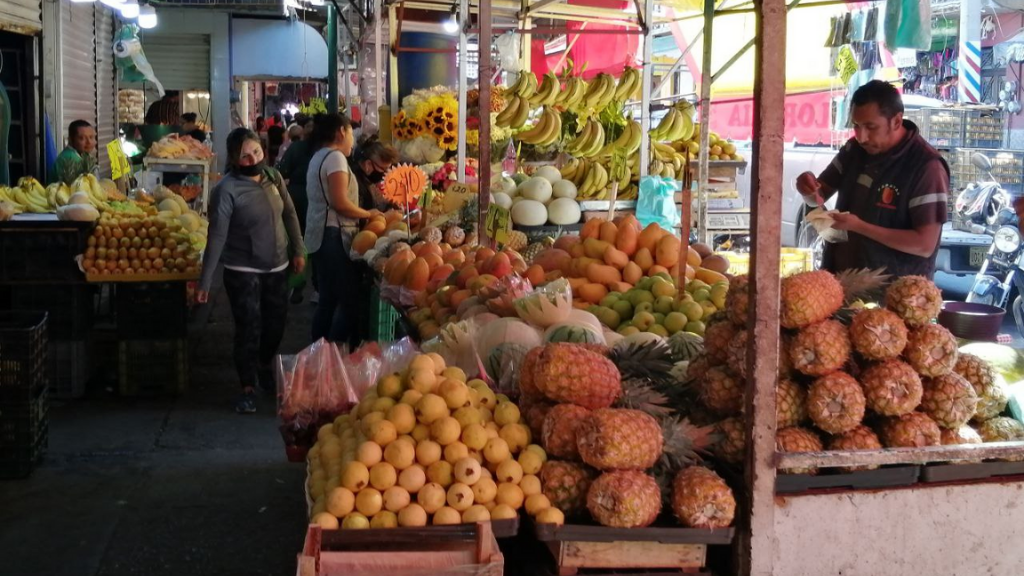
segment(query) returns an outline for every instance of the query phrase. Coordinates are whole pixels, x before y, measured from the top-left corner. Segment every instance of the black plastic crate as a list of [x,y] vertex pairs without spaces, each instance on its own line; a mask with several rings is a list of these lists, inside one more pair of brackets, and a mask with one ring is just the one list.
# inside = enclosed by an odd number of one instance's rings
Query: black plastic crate
[[0,478],[22,478],[30,474],[41,458],[48,444],[48,398],[45,388],[40,388],[32,400],[22,403],[0,403]]
[[38,390],[45,387],[47,382],[47,314],[43,312],[11,311],[0,311],[0,404],[26,402],[33,398]]
[[186,282],[147,283],[119,283],[115,289],[115,307],[118,338],[123,340],[134,339],[160,339],[181,338],[186,335],[188,309],[187,308]]
[[187,388],[189,377],[189,371],[187,339],[177,339],[147,340],[122,340],[118,342],[119,351],[119,391],[122,396],[154,396],[177,395],[183,393]]
[[9,309],[20,311],[47,312],[47,332],[50,339],[80,339],[85,337],[92,328],[94,320],[94,285],[82,284],[62,284],[16,285],[10,287],[10,296]]
[[84,276],[74,258],[85,251],[88,237],[90,233],[87,227],[64,223],[31,223],[21,222],[0,226],[0,282],[67,282],[84,281]]

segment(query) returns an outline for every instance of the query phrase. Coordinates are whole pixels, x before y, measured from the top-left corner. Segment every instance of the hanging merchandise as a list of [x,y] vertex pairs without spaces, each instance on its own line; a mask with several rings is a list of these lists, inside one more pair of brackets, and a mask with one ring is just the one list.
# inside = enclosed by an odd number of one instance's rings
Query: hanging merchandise
[[152,68],[143,51],[142,45],[138,35],[138,27],[133,24],[127,24],[122,26],[118,32],[113,49],[116,60],[116,66],[121,72],[121,81],[125,83],[134,83],[148,81],[154,85],[160,97],[164,96],[165,91],[162,85],[155,75]]
[[495,45],[498,51],[501,70],[512,73],[519,73],[522,69],[520,35],[513,31],[509,31],[498,37],[495,41]]
[[866,41],[878,41],[878,24],[879,14],[878,7],[875,6],[867,10],[867,15],[865,20],[864,39]]
[[890,50],[897,48],[915,48],[919,50],[929,50],[931,46],[931,6],[929,0],[887,0],[884,28],[885,32],[885,43]]

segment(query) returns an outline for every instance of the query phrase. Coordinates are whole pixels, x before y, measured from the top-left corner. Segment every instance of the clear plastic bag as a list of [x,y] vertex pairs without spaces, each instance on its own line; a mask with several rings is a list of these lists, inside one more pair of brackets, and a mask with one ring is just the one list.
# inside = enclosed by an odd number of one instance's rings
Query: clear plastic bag
[[381,371],[381,375],[399,372],[407,368],[414,357],[421,353],[420,349],[417,346],[408,336],[401,339],[386,344],[382,350],[382,359],[383,363]]
[[378,343],[371,342],[361,346],[352,353],[344,356],[344,365],[350,384],[356,395],[357,399],[361,399],[370,387],[375,385],[383,371],[383,353]]
[[487,308],[493,313],[502,317],[513,317],[517,316],[515,301],[532,293],[533,289],[532,283],[527,279],[515,274],[509,274],[491,286],[481,290],[481,295],[485,300]]
[[558,279],[536,289],[532,293],[515,300],[515,306],[516,312],[521,319],[534,325],[543,328],[565,321],[573,308],[573,295],[571,286],[566,279]]
[[842,230],[838,230],[832,227],[834,222],[832,215],[839,212],[833,211],[827,211],[821,208],[816,208],[806,214],[805,220],[811,224],[819,236],[825,241],[831,243],[838,243],[848,241],[848,235],[846,231]]
[[506,72],[517,73],[522,70],[521,61],[520,37],[515,31],[508,31],[497,38],[494,43],[498,51],[500,67]]
[[636,215],[639,222],[644,227],[654,222],[667,231],[673,231],[680,222],[680,214],[675,202],[675,193],[680,190],[680,183],[676,180],[654,176],[648,176],[641,179],[636,210]]

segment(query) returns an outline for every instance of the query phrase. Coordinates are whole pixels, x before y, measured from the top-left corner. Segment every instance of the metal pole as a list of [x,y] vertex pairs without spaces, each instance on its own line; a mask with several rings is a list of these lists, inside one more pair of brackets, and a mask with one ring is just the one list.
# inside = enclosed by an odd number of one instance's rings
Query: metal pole
[[[524,33],[521,37],[521,63],[523,72],[531,70],[532,50],[532,34],[528,33]],[[533,19],[528,15],[529,0],[521,0],[521,12],[527,15],[522,19],[521,24],[526,31],[532,28]]]
[[[640,176],[642,178],[648,175],[650,159],[650,141],[651,117],[650,104],[653,75],[653,29],[651,25],[653,17],[654,0],[644,0],[644,44],[642,68],[641,104],[640,108],[641,140],[639,152]],[[636,17],[640,18],[639,12]]]
[[753,416],[747,423],[746,489],[750,515],[741,540],[741,574],[748,576],[769,576],[773,575],[776,461],[776,387],[780,346],[779,308],[780,304],[780,229],[783,179],[785,78],[787,8],[784,0],[759,0],[759,10],[755,28],[756,44],[754,82],[753,152],[751,180],[753,250],[749,289],[752,305],[747,323],[750,336],[747,351],[747,372],[751,377],[745,400],[746,414]]
[[697,241],[710,244],[707,226],[707,200],[706,196],[708,183],[710,154],[709,136],[711,77],[714,6],[714,0],[705,0],[704,11],[703,46],[701,76],[700,105],[700,147],[698,161],[699,176],[698,180],[697,201],[698,205],[697,214]]
[[383,0],[374,0],[374,71],[375,75],[374,82],[375,114],[384,101],[383,96],[383,66],[381,50],[382,32],[382,6]]
[[491,133],[489,107],[491,87],[492,64],[491,60],[492,34],[491,0],[479,0],[478,16],[480,31],[478,38],[479,61],[479,97],[480,101],[479,146],[478,188],[479,198],[478,231],[481,239],[486,232],[485,224],[490,195],[491,161]]
[[339,111],[338,70],[338,40],[337,11],[333,5],[328,4],[327,9],[327,35],[328,57],[328,99],[327,106],[329,112],[335,113]]
[[389,51],[389,64],[388,68],[389,90],[388,102],[390,102],[392,118],[396,116],[400,108],[398,66],[398,54],[397,47],[400,41],[400,27],[401,23],[396,13],[396,6],[393,4],[388,7],[389,29],[389,41],[391,48]]
[[[459,0],[459,39],[458,52],[459,56],[457,93],[458,99],[458,119],[457,168],[457,178],[459,182],[465,183],[466,165],[466,121],[468,110],[467,96],[468,86],[468,34],[467,29],[470,23],[469,0]],[[489,106],[484,108],[489,111]]]

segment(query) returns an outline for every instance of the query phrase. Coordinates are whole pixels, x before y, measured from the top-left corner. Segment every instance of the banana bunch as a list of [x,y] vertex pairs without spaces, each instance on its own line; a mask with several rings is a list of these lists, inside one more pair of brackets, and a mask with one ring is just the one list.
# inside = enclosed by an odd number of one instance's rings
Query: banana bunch
[[689,139],[693,133],[694,127],[693,121],[688,114],[685,114],[676,107],[671,107],[656,128],[650,131],[651,140],[659,142],[666,141],[685,140]]
[[15,208],[23,212],[36,213],[46,213],[53,212],[55,208],[49,202],[46,191],[40,183],[31,177],[22,177],[14,187],[4,189],[0,187],[0,200],[7,201],[15,205]]
[[57,183],[51,183],[46,189],[48,203],[53,207],[58,208],[69,203],[70,197],[72,193],[70,187],[62,182]]
[[107,194],[100,184],[97,178],[92,174],[86,174],[78,177],[71,185],[72,193],[83,193],[87,195],[91,204],[100,209],[106,209],[109,205],[107,202]]
[[525,123],[527,119],[531,108],[529,100],[519,95],[512,95],[507,98],[508,104],[496,117],[495,122],[498,127],[509,128],[521,128]]
[[530,129],[519,133],[513,136],[519,141],[538,146],[549,146],[558,141],[561,136],[562,123],[560,114],[553,107],[545,106],[537,123]]
[[534,94],[529,99],[530,105],[534,107],[547,106],[551,106],[555,104],[558,97],[561,93],[561,83],[554,73],[548,72]]
[[619,101],[626,101],[636,90],[639,87],[642,80],[642,76],[639,70],[635,68],[631,68],[627,66],[620,77],[615,92],[614,100]]
[[[608,157],[598,159],[573,158],[560,169],[560,173],[563,178],[572,181],[578,188],[577,198],[581,200],[604,200],[610,198],[611,186],[615,181],[609,165],[612,160]],[[639,153],[633,153],[628,158],[617,180],[618,186],[617,199],[622,200],[636,199],[638,195],[639,165]]]
[[566,110],[576,110],[583,101],[585,95],[588,90],[588,83],[581,78],[575,76],[571,76],[566,80],[564,89],[561,90],[555,100],[554,104]]
[[592,118],[587,121],[582,131],[578,134],[576,138],[567,144],[565,148],[566,152],[577,158],[588,158],[597,155],[599,151],[603,148],[605,140],[605,135],[603,127],[601,123]]
[[585,108],[592,108],[597,111],[603,110],[616,96],[617,87],[615,79],[610,75],[606,73],[600,73],[589,85],[583,100],[583,104]]
[[618,138],[613,142],[607,144],[598,152],[597,156],[603,156],[610,155],[614,149],[624,149],[627,155],[633,154],[639,149],[641,141],[642,130],[639,121],[631,120]]
[[684,153],[678,151],[672,146],[657,142],[652,142],[652,157],[664,163],[671,165],[677,173],[682,170],[686,162],[686,157]]
[[532,97],[537,90],[538,82],[536,76],[531,72],[525,71],[520,73],[516,81],[506,89],[506,95],[516,95],[528,99]]

